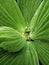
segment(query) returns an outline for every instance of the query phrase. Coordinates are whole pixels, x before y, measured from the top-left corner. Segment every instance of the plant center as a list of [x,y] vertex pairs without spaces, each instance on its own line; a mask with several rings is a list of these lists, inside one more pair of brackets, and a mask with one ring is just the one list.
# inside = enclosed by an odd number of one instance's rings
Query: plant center
[[25,37],[27,41],[31,41],[32,40],[31,37],[31,32],[29,27],[26,27],[24,34]]

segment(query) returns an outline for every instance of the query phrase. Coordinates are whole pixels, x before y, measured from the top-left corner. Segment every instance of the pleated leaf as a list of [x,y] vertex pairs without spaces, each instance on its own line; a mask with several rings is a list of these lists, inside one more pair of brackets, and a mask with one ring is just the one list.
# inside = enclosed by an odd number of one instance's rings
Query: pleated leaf
[[43,0],[43,1],[36,12],[31,21],[30,27],[32,32],[32,38],[39,39],[49,39],[49,0]]
[[17,0],[17,2],[19,6],[24,17],[26,22],[30,22],[30,21],[32,18],[34,14],[38,8],[42,0]]
[[[49,0],[17,0],[17,3],[16,0],[0,0],[0,65],[40,65],[39,60],[41,63],[41,64],[45,65],[49,65]],[[29,29],[29,33],[28,31]]]
[[37,50],[39,59],[42,64],[43,65],[49,65],[49,42],[45,41],[37,41],[33,44],[35,44],[36,50]]
[[0,48],[1,48],[9,52],[16,52],[21,50],[25,45],[25,37],[24,39],[22,35],[21,37],[21,34],[15,30],[9,27],[0,27]]
[[24,19],[18,6],[15,0],[0,0],[0,26],[8,26],[20,31],[23,31],[26,25]]
[[[4,54],[1,53],[0,56],[1,56],[0,60],[0,65],[39,65],[37,53],[33,44],[29,42],[26,42],[26,46],[22,49],[24,50],[20,50],[22,51],[18,53],[12,53],[14,54],[8,53],[4,53],[3,51]],[[2,54],[3,55],[1,55],[1,54]]]

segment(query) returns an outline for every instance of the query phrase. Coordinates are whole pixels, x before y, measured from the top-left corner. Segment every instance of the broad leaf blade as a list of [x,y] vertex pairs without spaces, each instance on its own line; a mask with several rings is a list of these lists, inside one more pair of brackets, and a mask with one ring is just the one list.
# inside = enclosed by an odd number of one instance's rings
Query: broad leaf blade
[[8,51],[9,52],[16,52],[21,50],[25,45],[25,38],[23,36],[22,37],[20,33],[13,29],[9,27],[0,27],[0,48],[4,48],[3,49]]
[[17,0],[19,6],[21,10],[26,22],[30,22],[30,20],[31,20],[33,16],[40,4],[42,0]]
[[15,0],[0,0],[0,26],[6,26],[13,27],[15,29],[19,30],[23,30],[25,28],[26,24],[20,10]]
[[49,65],[49,42],[45,41],[37,41],[33,44],[35,44],[36,49],[38,53],[39,59],[43,65]]
[[[36,12],[31,21],[30,27],[32,32],[32,37],[32,38],[39,39],[49,39],[49,0],[43,0],[43,1]],[[34,34],[36,36],[33,37]]]
[[[4,53],[5,54],[1,56],[0,61],[0,65],[3,65],[1,64],[6,65],[39,65],[38,58],[34,45],[29,42],[30,43],[26,42],[26,46],[22,49],[24,50],[20,50],[22,51],[18,53],[11,53],[13,54],[9,53],[5,53],[7,54]],[[0,56],[2,54],[1,52]]]

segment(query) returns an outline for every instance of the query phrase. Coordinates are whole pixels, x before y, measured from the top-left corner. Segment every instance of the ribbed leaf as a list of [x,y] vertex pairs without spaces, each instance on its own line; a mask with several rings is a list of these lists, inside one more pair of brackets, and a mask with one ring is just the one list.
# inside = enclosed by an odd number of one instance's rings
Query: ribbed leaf
[[0,58],[0,65],[39,65],[38,58],[34,45],[29,42],[27,42],[26,45],[23,50],[20,51],[22,52],[12,54],[10,53],[5,53],[7,54],[3,53],[5,54]]
[[6,26],[13,27],[15,29],[23,31],[26,25],[24,19],[18,6],[15,0],[0,0],[0,26]]
[[[16,0],[0,0],[0,65],[39,65],[39,59],[40,61],[43,65],[49,65],[49,0],[42,0],[44,1],[40,0],[17,0],[17,3]],[[26,25],[28,21],[28,24],[30,21],[30,24],[29,23],[27,27]],[[30,29],[29,26],[29,24],[30,25]],[[20,7],[20,9],[18,8]],[[22,10],[22,14],[21,12]],[[24,15],[24,19],[23,17]],[[25,28],[26,26],[26,30]],[[29,33],[28,31],[29,29]],[[19,7],[18,6],[19,4]]]
[[24,37],[20,35],[20,33],[13,29],[9,27],[0,27],[0,48],[4,48],[3,49],[8,51],[11,52],[16,52],[21,50],[25,45],[25,38],[22,38]]
[[38,53],[39,59],[41,61],[42,65],[49,65],[49,42],[45,41],[44,42],[42,41],[37,41],[34,43]]
[[49,39],[49,0],[43,0],[43,1],[36,12],[31,21],[30,27],[32,31],[32,38],[39,39]]
[[30,22],[30,20],[31,20],[33,16],[40,4],[42,0],[17,0],[19,6],[21,10],[26,22]]

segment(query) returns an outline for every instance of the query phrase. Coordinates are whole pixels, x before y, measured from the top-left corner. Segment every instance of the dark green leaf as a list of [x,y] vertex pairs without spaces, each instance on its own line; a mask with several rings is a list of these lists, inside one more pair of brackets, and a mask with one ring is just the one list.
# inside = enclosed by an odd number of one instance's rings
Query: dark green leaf
[[34,14],[38,8],[42,0],[17,0],[19,6],[21,10],[26,22],[30,22],[30,21],[32,18]]
[[49,43],[47,42],[39,41],[37,41],[33,44],[35,44],[36,49],[38,53],[39,59],[43,65],[49,65]]
[[0,65],[39,65],[37,53],[35,49],[34,44],[29,42],[26,42],[26,46],[23,48],[24,49],[20,51],[22,52],[12,54],[10,53],[4,53],[4,55],[1,55],[2,53],[0,55],[1,56],[0,61]]

